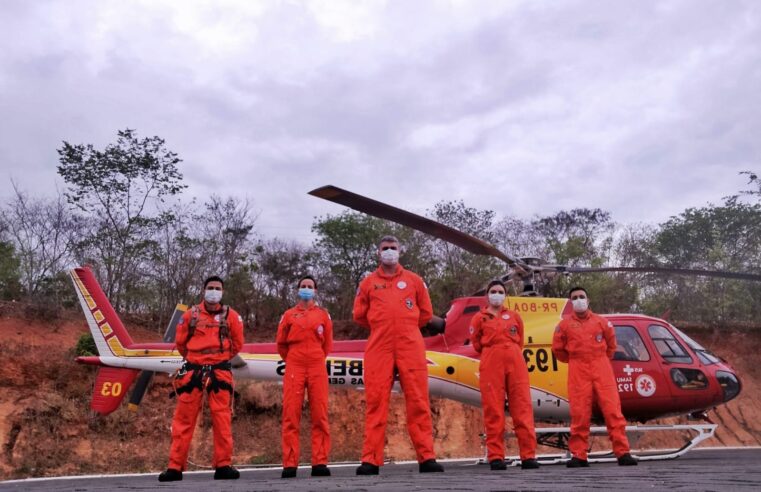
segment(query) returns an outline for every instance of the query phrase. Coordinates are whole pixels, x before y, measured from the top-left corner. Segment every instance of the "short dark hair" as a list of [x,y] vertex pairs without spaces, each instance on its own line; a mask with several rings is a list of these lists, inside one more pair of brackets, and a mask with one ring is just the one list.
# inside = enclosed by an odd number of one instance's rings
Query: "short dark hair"
[[394,243],[400,244],[398,238],[392,235],[384,235],[380,240],[378,244],[379,249],[381,244],[385,242]]
[[568,293],[568,297],[570,298],[572,293],[575,291],[583,291],[588,297],[588,294],[584,287],[578,286],[577,286],[572,288],[571,288]]
[[506,293],[507,291],[505,284],[500,280],[497,279],[490,281],[486,289],[486,292],[488,296],[488,292],[492,286],[498,285],[502,286]]
[[315,289],[317,289],[317,283],[315,279],[312,275],[303,275],[299,280],[297,284],[297,287],[300,288],[300,285],[303,280],[312,280],[312,281],[314,284]]
[[204,281],[203,287],[205,291],[207,285],[211,282],[220,282],[224,288],[224,282],[222,278],[218,276],[214,275],[209,277]]

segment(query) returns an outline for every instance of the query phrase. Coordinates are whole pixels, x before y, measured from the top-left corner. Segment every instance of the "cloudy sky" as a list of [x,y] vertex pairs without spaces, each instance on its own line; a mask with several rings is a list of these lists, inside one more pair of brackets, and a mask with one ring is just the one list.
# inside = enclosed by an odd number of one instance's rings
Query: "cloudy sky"
[[261,234],[308,241],[313,216],[344,210],[305,194],[315,187],[330,183],[422,214],[441,199],[461,199],[471,206],[525,218],[575,207],[600,207],[611,211],[618,222],[660,222],[688,207],[714,202],[745,187],[741,169],[761,170],[761,1],[615,1],[339,0],[311,1],[52,1],[4,0],[0,2],[0,199],[8,199],[12,179],[28,192],[50,194],[64,185],[55,172],[60,141],[101,145],[114,141],[117,129],[136,128],[141,136],[160,135],[181,158],[189,196],[234,195],[251,199],[258,212]]

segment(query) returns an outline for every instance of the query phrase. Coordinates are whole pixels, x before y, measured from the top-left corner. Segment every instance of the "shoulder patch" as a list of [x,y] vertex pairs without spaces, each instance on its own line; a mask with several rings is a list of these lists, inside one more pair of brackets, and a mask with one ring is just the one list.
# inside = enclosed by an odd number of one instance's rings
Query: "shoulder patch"
[[469,332],[471,335],[474,334],[475,330],[473,326],[470,326],[469,328]]
[[613,326],[612,322],[608,321],[607,323],[608,327],[613,328]]
[[242,323],[243,321],[242,316],[240,315],[238,315],[238,321]]

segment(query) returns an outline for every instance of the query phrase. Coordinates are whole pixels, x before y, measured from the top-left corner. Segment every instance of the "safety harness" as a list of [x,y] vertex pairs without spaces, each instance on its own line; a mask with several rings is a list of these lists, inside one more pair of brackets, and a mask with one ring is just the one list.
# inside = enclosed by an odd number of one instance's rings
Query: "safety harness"
[[203,391],[205,385],[208,393],[224,390],[233,393],[233,386],[227,382],[217,379],[215,372],[217,370],[231,371],[232,366],[228,360],[214,365],[202,365],[185,362],[178,373],[178,378],[192,371],[192,375],[189,381],[184,385],[175,389],[170,395],[170,398],[176,395],[178,396],[184,393],[190,393],[195,389]]
[[[230,337],[228,323],[227,319],[229,314],[229,307],[223,305],[222,309],[219,315],[219,328],[218,333],[220,345],[220,353],[224,350],[223,345],[224,339]],[[199,319],[200,309],[196,306],[191,307],[191,318],[188,325],[188,335],[187,339],[189,340],[193,337]]]
[[[225,381],[219,380],[215,374],[215,370],[231,371],[232,366],[230,360],[211,365],[196,364],[186,361],[176,374],[175,382],[187,373],[192,372],[190,380],[184,385],[180,387],[175,386],[169,396],[170,398],[185,393],[190,393],[195,389],[202,391],[206,388],[207,393],[216,392],[223,390],[228,391],[232,394],[234,390],[233,386]],[[219,327],[218,332],[220,345],[219,349],[220,353],[224,351],[224,340],[230,338],[229,327],[227,320],[229,309],[228,305],[223,307],[219,315]],[[199,319],[200,309],[194,305],[191,309],[191,315],[188,327],[188,340],[193,337]]]

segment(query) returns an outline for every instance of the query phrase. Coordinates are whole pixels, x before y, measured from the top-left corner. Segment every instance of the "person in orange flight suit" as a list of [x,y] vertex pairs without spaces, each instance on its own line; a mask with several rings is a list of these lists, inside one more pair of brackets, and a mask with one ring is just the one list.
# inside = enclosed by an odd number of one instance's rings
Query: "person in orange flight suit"
[[443,468],[435,459],[433,444],[433,432],[428,390],[428,375],[424,341],[420,329],[432,319],[432,307],[427,288],[419,276],[403,268],[399,263],[399,242],[394,236],[386,236],[381,239],[378,250],[380,267],[361,281],[354,303],[353,314],[355,323],[371,329],[365,352],[364,367],[364,378],[366,401],[365,433],[360,467],[356,471],[357,475],[377,475],[382,464],[390,394],[397,370],[406,403],[407,427],[416,452],[420,472],[442,472]]
[[330,440],[328,414],[328,377],[325,360],[332,348],[333,334],[332,321],[328,312],[315,303],[314,298],[317,288],[315,279],[308,275],[301,278],[298,283],[299,304],[285,312],[280,321],[277,334],[277,346],[279,354],[286,363],[283,385],[282,438],[283,466],[282,478],[291,478],[296,476],[299,459],[299,431],[305,389],[308,391],[312,425],[312,476],[330,476],[330,470],[327,466],[330,447]]
[[182,472],[186,467],[189,449],[197,418],[202,406],[205,392],[207,393],[213,428],[214,450],[212,465],[215,469],[214,479],[237,479],[241,475],[232,465],[232,454],[233,444],[231,427],[233,382],[230,360],[241,350],[244,342],[242,318],[233,309],[221,304],[223,292],[223,279],[213,275],[204,282],[204,301],[185,312],[176,329],[176,346],[185,361],[174,382],[174,393],[177,397],[177,403],[172,423],[172,437],[168,469],[159,475],[159,482],[182,480]]
[[631,456],[629,444],[625,431],[626,422],[622,414],[616,381],[610,361],[616,350],[615,332],[611,323],[588,309],[588,295],[583,287],[574,287],[568,294],[573,306],[573,315],[562,320],[555,330],[552,346],[553,353],[558,360],[569,364],[568,379],[568,388],[571,419],[571,433],[568,445],[573,458],[567,463],[568,468],[588,467],[587,453],[589,446],[589,435],[593,404],[597,403],[605,420],[609,437],[620,466],[638,465],[636,459]]
[[472,318],[470,329],[470,339],[475,350],[481,354],[479,369],[479,382],[487,439],[488,459],[492,470],[506,470],[505,455],[505,397],[507,388],[509,411],[512,418],[520,450],[521,465],[522,469],[535,469],[540,467],[536,459],[536,438],[528,372],[522,351],[524,344],[524,324],[518,313],[504,307],[506,292],[504,283],[495,279],[487,287],[488,305]]

